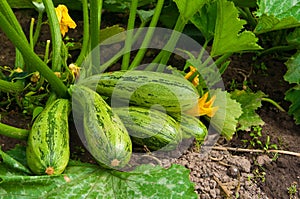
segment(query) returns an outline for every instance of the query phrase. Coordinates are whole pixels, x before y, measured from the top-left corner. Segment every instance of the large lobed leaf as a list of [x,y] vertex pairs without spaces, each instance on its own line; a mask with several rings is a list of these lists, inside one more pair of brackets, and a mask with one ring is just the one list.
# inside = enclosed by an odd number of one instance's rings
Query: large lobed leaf
[[288,113],[291,115],[293,115],[296,123],[297,124],[299,125],[300,123],[300,85],[298,85],[288,91],[286,94],[285,99],[286,100],[290,101],[292,104],[290,105]]
[[215,115],[211,119],[210,124],[223,136],[228,140],[232,139],[232,137],[236,131],[237,130],[238,118],[242,115],[242,111],[241,104],[239,103],[235,100],[231,98],[230,94],[225,91],[222,91],[219,89],[215,90],[211,90],[210,92],[211,96],[216,95],[216,99],[213,106],[218,106],[219,108]]
[[229,2],[225,0],[219,0],[217,6],[217,17],[215,27],[215,32],[214,39],[212,47],[211,56],[216,56],[221,55],[226,53],[230,53],[239,52],[247,50],[258,50],[262,48],[256,43],[258,39],[252,32],[248,31],[242,31],[243,27],[247,21],[238,19],[238,9],[235,7],[233,2]]
[[288,69],[285,75],[284,74],[284,79],[290,83],[290,84],[295,83],[300,84],[300,50],[299,52],[292,56],[285,64],[286,65]]
[[262,98],[266,95],[263,92],[259,91],[256,93],[247,92],[243,90],[235,90],[235,91],[231,93],[231,98],[234,99],[241,104],[241,105],[243,112],[239,119],[239,125],[238,130],[250,130],[252,126],[264,125],[264,122],[260,117],[255,111],[258,108],[262,106],[261,102]]
[[258,23],[256,27],[254,32],[260,34],[258,33],[263,33],[271,31],[276,30],[300,26],[300,12],[299,14],[300,6],[300,1],[298,0],[260,0],[258,4],[259,9],[257,10],[256,14],[259,18]]
[[196,12],[200,10],[205,3],[209,2],[209,0],[174,0],[178,8],[180,15],[187,21],[191,19]]
[[[12,199],[27,198],[112,198],[181,198],[197,198],[193,183],[189,181],[189,170],[179,165],[172,165],[168,170],[158,166],[142,165],[130,172],[124,172],[113,170],[109,170],[103,169],[96,165],[71,161],[63,174],[55,176],[32,176],[11,168],[12,165],[8,164],[7,160],[11,161],[12,157],[4,159],[0,166],[0,198],[8,198]],[[11,155],[23,162],[21,155],[23,154],[24,148],[18,147]]]
[[201,32],[207,41],[210,41],[214,36],[215,26],[217,15],[217,2],[211,2],[213,3],[206,4],[196,13],[193,16],[190,20]]

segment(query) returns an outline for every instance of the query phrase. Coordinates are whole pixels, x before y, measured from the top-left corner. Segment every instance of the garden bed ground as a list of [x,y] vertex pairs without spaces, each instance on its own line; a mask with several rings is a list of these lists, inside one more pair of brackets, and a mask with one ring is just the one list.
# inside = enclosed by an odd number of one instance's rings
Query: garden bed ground
[[[300,198],[300,158],[296,156],[270,153],[270,154],[251,152],[240,152],[224,150],[212,150],[204,155],[199,154],[192,148],[179,158],[166,162],[161,163],[167,167],[170,163],[177,163],[183,165],[191,170],[191,180],[196,183],[196,190],[201,198],[226,198],[226,194],[230,198],[240,197],[241,198],[289,198],[288,188],[295,184],[298,192],[291,198]],[[253,54],[243,54],[245,55],[231,57],[232,61],[223,78],[224,82],[227,89],[231,89],[235,79],[235,87],[241,89],[243,81],[247,81],[250,88],[255,91],[261,90],[272,99],[279,103],[286,110],[288,110],[289,103],[284,100],[284,94],[290,86],[282,78],[286,68],[282,60],[276,59],[276,54],[260,57],[253,61]],[[267,136],[270,136],[270,144],[276,144],[279,149],[296,152],[300,153],[300,126],[296,126],[291,116],[284,112],[280,112],[271,104],[264,102],[262,107],[258,112],[266,124],[262,127],[262,135],[259,139],[265,142]],[[1,121],[8,124],[18,127],[29,128],[30,118],[23,116],[16,107],[11,107],[8,113],[5,107],[1,107]],[[13,66],[14,54],[14,47],[0,31],[0,66],[4,65]],[[248,132],[238,132],[231,141],[219,140],[216,146],[250,149],[253,147],[248,142],[246,143],[241,140],[252,140]],[[71,157],[75,159],[79,158],[83,161],[94,162],[90,155],[89,157],[82,146],[74,128],[71,133],[71,145],[72,153]],[[18,11],[17,15],[24,28],[28,29],[29,25],[30,17],[34,16],[34,12],[28,11]],[[0,135],[0,145],[3,150],[7,150],[13,148],[17,143],[26,144]],[[79,24],[79,28],[70,32],[71,36],[81,37],[80,28]],[[41,37],[45,41],[48,36],[47,30],[44,30]],[[262,66],[266,66],[265,70]]]

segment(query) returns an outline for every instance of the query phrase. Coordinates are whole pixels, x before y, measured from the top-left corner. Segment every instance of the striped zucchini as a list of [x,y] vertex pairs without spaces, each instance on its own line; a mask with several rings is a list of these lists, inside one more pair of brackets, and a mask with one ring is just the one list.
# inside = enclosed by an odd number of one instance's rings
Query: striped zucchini
[[132,144],[128,133],[124,125],[120,119],[116,114],[112,112],[111,108],[103,99],[98,93],[87,87],[78,85],[73,87],[72,94],[73,100],[78,101],[82,108],[83,116],[84,136],[87,144],[87,148],[92,155],[100,165],[107,168],[118,169],[123,167],[129,162],[132,152]]
[[174,150],[182,138],[180,129],[178,123],[171,117],[165,113],[157,110],[134,106],[129,107],[124,107],[114,108],[113,111],[120,117],[128,131],[131,137],[133,143],[140,146],[145,146],[149,149],[155,151],[160,149],[165,150]]
[[199,97],[198,92],[191,82],[190,82],[183,77],[170,74],[150,71],[144,71],[135,70],[131,71],[117,71],[98,75],[85,79],[85,83],[89,84],[97,82],[97,91],[100,95],[111,97],[113,102],[117,102],[121,104],[120,106],[127,106],[130,104],[140,106],[149,107],[158,104],[165,108],[166,112],[179,112],[191,109],[196,105]]
[[180,125],[181,131],[182,129],[183,139],[184,137],[186,139],[194,137],[198,144],[202,144],[206,137],[208,133],[207,127],[201,122],[199,118],[189,115],[185,114],[181,114],[180,113],[176,114],[172,114],[172,115]]
[[47,174],[49,175],[62,173],[66,167],[68,163],[70,154],[69,145],[69,138],[68,117],[70,110],[70,102],[66,99],[57,99],[47,106],[38,116],[34,122],[32,128],[29,133],[27,146],[26,149],[26,156],[28,165],[32,172],[39,175]]

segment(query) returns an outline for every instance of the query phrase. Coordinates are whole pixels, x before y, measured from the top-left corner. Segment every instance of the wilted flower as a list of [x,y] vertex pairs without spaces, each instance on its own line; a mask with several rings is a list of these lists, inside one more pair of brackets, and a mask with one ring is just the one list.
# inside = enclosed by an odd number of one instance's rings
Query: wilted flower
[[60,30],[63,37],[67,31],[68,33],[68,28],[70,28],[74,29],[76,27],[76,23],[74,22],[70,16],[69,16],[67,7],[64,5],[59,5],[57,6],[59,7],[55,8],[56,14],[58,18],[60,26]]
[[54,72],[55,75],[59,78],[61,78],[61,73],[59,72]]
[[72,63],[69,65],[70,72],[71,71],[75,78],[78,78],[80,74],[80,67],[79,67],[76,65]]
[[24,71],[19,67],[15,69],[14,68],[14,72],[20,73]]
[[33,82],[36,83],[36,81],[37,83],[40,78],[40,74],[37,70],[37,72],[34,72],[30,79],[32,83]]

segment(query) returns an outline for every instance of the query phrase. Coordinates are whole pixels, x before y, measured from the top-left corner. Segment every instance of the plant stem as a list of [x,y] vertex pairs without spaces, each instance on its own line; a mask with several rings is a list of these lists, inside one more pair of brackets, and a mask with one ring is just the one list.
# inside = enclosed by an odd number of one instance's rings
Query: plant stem
[[33,52],[28,43],[27,40],[23,40],[20,36],[18,32],[12,27],[10,23],[0,11],[0,27],[2,30],[11,41],[18,49],[22,54],[27,62],[26,62],[31,68],[40,72],[48,81],[52,87],[54,91],[59,95],[57,96],[66,97],[67,97],[67,89],[65,85],[63,83],[39,57]]
[[197,58],[198,61],[202,62],[203,55],[205,51],[210,40],[205,40],[205,41]]
[[60,26],[56,13],[54,5],[52,1],[53,0],[42,0],[45,6],[45,9],[47,14],[50,27],[52,42],[52,70],[56,72],[60,72],[61,68],[61,54],[62,38],[60,30]]
[[130,56],[130,52],[132,44],[133,31],[130,30],[134,29],[136,14],[136,12],[138,4],[138,0],[132,0],[131,4],[129,17],[127,27],[127,35],[126,37],[124,49],[125,53],[123,56],[123,58],[121,68],[122,70],[126,70],[129,68]]
[[22,81],[12,82],[10,82],[3,80],[0,79],[0,91],[10,93],[18,93],[22,92],[24,87]]
[[[147,50],[147,48],[151,40],[155,29],[153,28],[149,28],[141,45],[141,47],[138,52],[131,64],[129,68],[130,69],[132,69],[138,66],[141,62]],[[149,27],[156,27],[158,21],[160,16],[160,14],[164,4],[164,0],[158,0],[155,10],[154,14],[150,23]]]
[[158,67],[158,71],[161,72],[162,72],[164,67],[167,63],[175,47],[180,36],[181,35],[177,33],[180,32],[182,32],[187,22],[180,14],[175,25],[174,30],[171,35],[170,38],[164,48],[164,49],[168,49],[168,51],[164,50],[162,50],[159,54],[161,53],[163,55],[158,55],[158,57],[161,56],[160,64]]
[[286,112],[278,103],[273,100],[269,98],[263,98],[260,100],[271,103],[273,105],[281,111],[284,112]]
[[40,32],[42,24],[43,12],[39,11],[38,13],[38,17],[36,26],[35,31],[33,37],[33,45],[35,46],[36,43],[40,34]]
[[273,53],[279,51],[288,51],[292,50],[297,49],[297,47],[293,45],[288,45],[290,46],[278,46],[272,47],[263,51],[258,54],[258,56],[263,56],[267,54]]
[[[27,41],[27,39],[22,29],[22,28],[13,12],[6,0],[2,0],[4,1],[0,1],[0,11],[12,25],[14,29],[18,32],[20,37],[25,40]],[[16,49],[15,64],[15,68],[20,67],[18,68],[24,69],[24,61],[20,52]]]
[[35,19],[33,18],[31,18],[30,28],[29,35],[29,43],[32,50],[34,51],[33,36],[33,28]]
[[255,28],[257,24],[257,22],[253,16],[249,8],[247,7],[245,7],[244,10],[249,23],[253,28]]
[[99,36],[101,21],[101,16],[103,0],[90,0],[90,31],[91,35],[90,40],[91,43],[90,47],[93,52],[93,56],[91,57],[92,61],[91,64],[97,68],[100,66],[100,50],[98,47],[100,39]]
[[6,124],[0,122],[0,134],[5,136],[13,138],[22,140],[26,140],[28,136],[29,132],[29,130],[23,129],[18,128],[10,126]]
[[[101,65],[100,70],[103,71],[105,70],[110,66],[119,60],[122,56],[125,49],[125,47],[124,47],[116,53],[112,58],[103,64]],[[140,27],[137,31],[133,37],[132,43],[136,43],[135,42],[139,37],[142,31],[143,31],[143,27],[147,24],[146,23],[142,23],[140,26]]]
[[75,63],[76,63],[77,66],[80,66],[84,60],[87,55],[89,48],[89,39],[90,33],[89,28],[89,17],[88,4],[87,0],[82,0],[83,18],[83,36],[82,47],[79,55]]
[[216,60],[214,62],[215,65],[218,66],[230,57],[233,53],[226,53],[224,54]]

